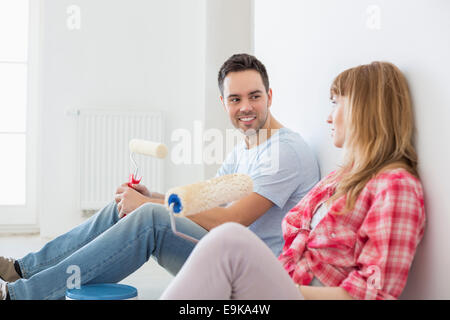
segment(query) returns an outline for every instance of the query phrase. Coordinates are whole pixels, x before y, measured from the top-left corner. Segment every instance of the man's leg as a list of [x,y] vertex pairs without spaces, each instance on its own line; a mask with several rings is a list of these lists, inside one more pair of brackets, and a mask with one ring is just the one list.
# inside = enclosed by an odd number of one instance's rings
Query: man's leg
[[176,277],[162,295],[161,299],[177,300],[182,299],[202,300],[213,299],[261,300],[292,299],[303,299],[302,295],[281,264],[264,242],[248,229],[236,223],[226,223],[214,229],[200,241]]
[[106,206],[94,215],[81,224],[64,234],[47,243],[42,249],[37,252],[28,254],[22,258],[17,260],[23,278],[27,279],[35,274],[52,266],[58,263],[94,239],[99,235],[112,226],[119,220],[116,203],[113,201]]
[[[132,212],[91,241],[55,265],[44,270],[27,279],[21,279],[7,285],[11,299],[60,299],[64,297],[68,282],[73,280],[73,270],[80,270],[80,284],[110,282],[117,282],[123,279],[136,270],[149,259],[151,255],[155,256],[159,264],[164,267],[173,274],[177,274],[196,244],[174,235],[171,229],[168,211],[161,205],[147,203]],[[186,218],[177,218],[177,230],[198,239],[204,236],[207,231]]]

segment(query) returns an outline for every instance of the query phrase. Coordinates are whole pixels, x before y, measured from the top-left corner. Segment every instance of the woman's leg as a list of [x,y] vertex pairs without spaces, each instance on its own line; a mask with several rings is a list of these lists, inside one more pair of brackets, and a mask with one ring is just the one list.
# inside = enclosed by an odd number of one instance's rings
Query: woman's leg
[[64,234],[47,243],[40,251],[28,254],[22,258],[17,260],[20,267],[23,278],[27,279],[43,270],[55,265],[94,239],[112,226],[119,220],[116,203],[113,201],[83,223]]
[[175,278],[161,296],[161,299],[191,299],[195,300],[216,299],[235,299],[239,300],[270,299],[303,299],[302,295],[281,264],[264,242],[248,229],[236,223],[227,223],[214,229],[199,242],[186,262]]
[[[11,299],[63,299],[68,285],[73,284],[74,270],[79,270],[79,280],[81,285],[89,283],[118,282],[136,270],[149,259],[151,255],[155,256],[158,262],[170,272],[175,273],[180,269],[196,244],[174,235],[171,229],[169,216],[167,210],[161,205],[147,203],[121,219],[113,226],[79,249],[55,265],[44,270],[27,279],[21,279],[7,285]],[[205,235],[207,231],[188,219],[184,218],[177,218],[177,229],[181,232],[188,234],[193,237],[199,239]]]

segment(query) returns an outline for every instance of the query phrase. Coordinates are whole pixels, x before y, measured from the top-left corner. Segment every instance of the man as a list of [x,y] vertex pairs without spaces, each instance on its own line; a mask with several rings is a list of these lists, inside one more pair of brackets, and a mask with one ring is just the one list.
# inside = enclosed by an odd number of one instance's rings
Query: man
[[[245,141],[234,149],[224,162],[217,174],[246,173],[252,177],[254,185],[253,193],[225,207],[218,207],[184,218],[176,218],[177,230],[199,240],[211,229],[225,222],[236,222],[247,226],[265,241],[276,256],[281,252],[282,244],[281,219],[319,180],[319,170],[314,155],[299,135],[282,126],[271,114],[272,92],[264,65],[254,57],[246,54],[238,54],[228,59],[220,69],[218,81],[221,94],[220,99],[233,125],[245,134]],[[188,257],[196,244],[172,234],[167,209],[161,205],[164,195],[148,191],[145,186],[137,185],[131,188],[124,184],[116,190],[115,200],[82,224],[48,243],[38,253],[31,253],[18,260],[0,258],[0,275],[5,281],[0,281],[0,296],[13,299],[56,299],[64,297],[67,288],[68,268],[74,266],[79,268],[81,284],[119,282],[137,269],[152,256],[169,272],[176,274]],[[275,157],[275,165],[268,169],[267,164],[272,164]]]

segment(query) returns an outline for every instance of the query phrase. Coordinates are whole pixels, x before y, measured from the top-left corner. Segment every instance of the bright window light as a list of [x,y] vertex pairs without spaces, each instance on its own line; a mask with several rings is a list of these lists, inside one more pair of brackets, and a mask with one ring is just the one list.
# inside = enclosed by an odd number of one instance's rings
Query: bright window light
[[27,62],[28,38],[28,0],[0,0],[0,61],[14,61]]
[[25,185],[26,187],[25,174],[26,170],[25,163],[26,156],[25,143],[25,134],[0,134],[0,145],[2,149],[2,155],[0,158],[0,175],[1,179],[0,188],[0,205],[25,205]]
[[0,147],[2,151],[0,159],[0,206],[26,205],[26,140],[27,130],[26,126],[27,108],[28,56],[28,34],[29,0],[0,0]]
[[18,132],[25,133],[26,117],[27,79],[27,66],[23,64],[4,64],[0,63],[0,132]]

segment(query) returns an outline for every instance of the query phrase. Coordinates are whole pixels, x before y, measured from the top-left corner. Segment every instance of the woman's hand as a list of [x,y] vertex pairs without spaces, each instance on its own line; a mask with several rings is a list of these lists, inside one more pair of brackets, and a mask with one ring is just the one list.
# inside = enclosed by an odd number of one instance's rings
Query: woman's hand
[[318,287],[312,286],[298,285],[299,290],[306,300],[353,300],[353,297],[344,289],[340,287]]

